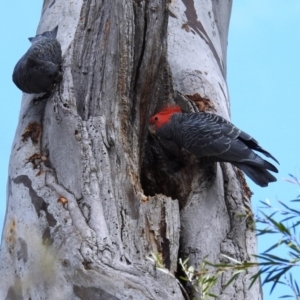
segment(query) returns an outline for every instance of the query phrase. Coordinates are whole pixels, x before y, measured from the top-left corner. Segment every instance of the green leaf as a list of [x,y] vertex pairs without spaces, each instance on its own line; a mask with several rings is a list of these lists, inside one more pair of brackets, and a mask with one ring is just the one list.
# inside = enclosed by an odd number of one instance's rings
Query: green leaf
[[278,283],[285,284],[285,283],[278,281],[274,281],[274,282],[270,291],[270,293],[271,295],[274,289],[277,284]]
[[250,289],[255,282],[260,276],[262,274],[267,272],[271,267],[266,267],[268,268],[263,268],[256,273],[255,275],[251,276],[251,282],[249,288]]
[[279,242],[273,245],[269,248],[262,253],[266,253],[276,248],[282,244],[280,241]]
[[232,282],[236,279],[239,274],[239,273],[235,274],[234,274],[228,282],[224,285],[224,289],[226,289],[230,284]]
[[290,282],[294,291],[299,298],[300,296],[300,292],[299,287],[295,279],[294,281],[291,273],[289,274],[290,276]]
[[279,203],[287,209],[291,211],[292,212],[296,213],[298,216],[300,212],[299,211],[294,209],[290,207],[284,203],[280,201],[278,201]]
[[295,218],[297,216],[291,216],[289,217],[288,217],[284,219],[281,220],[282,223]]
[[298,221],[294,224],[293,224],[291,228],[293,228],[297,227],[300,223],[300,221]]
[[[277,263],[272,260],[273,259],[268,258],[264,255],[255,255],[255,257],[259,258],[259,259],[268,261],[268,264],[274,264],[274,265]],[[264,263],[260,263],[260,265],[262,264]]]
[[[271,277],[267,276],[268,277],[270,277],[264,282],[269,282],[274,281],[275,285],[277,284],[277,281],[278,283],[280,279],[282,275],[283,275],[289,271],[292,266],[288,266],[288,267],[283,268],[282,267],[281,272],[279,272],[275,275]],[[279,269],[277,270],[275,271],[277,271],[281,270]]]
[[264,201],[259,201],[260,203],[266,205],[266,208],[271,208],[271,205],[268,203]]
[[219,297],[213,294],[209,293],[208,294],[209,296],[214,298],[218,298]]
[[262,254],[265,256],[270,258],[271,259],[272,259],[283,262],[287,263],[291,262],[287,259],[286,259],[279,257],[275,255],[269,254]]
[[259,233],[256,234],[256,236],[261,236],[259,235],[267,234],[278,233],[278,232],[273,230],[267,229],[262,229],[264,230],[258,229],[257,230]]

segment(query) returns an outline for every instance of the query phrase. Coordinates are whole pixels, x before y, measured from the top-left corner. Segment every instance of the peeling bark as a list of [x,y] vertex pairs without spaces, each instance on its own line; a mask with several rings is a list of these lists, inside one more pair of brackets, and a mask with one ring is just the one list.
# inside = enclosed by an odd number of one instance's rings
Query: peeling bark
[[[24,94],[10,162],[7,197],[7,209],[1,245],[0,284],[0,299],[185,299],[174,277],[158,271],[147,258],[152,253],[160,253],[171,274],[176,275],[178,258],[190,258],[189,262],[197,267],[207,254],[212,262],[224,262],[223,253],[240,260],[250,259],[255,250],[255,234],[247,223],[248,217],[239,217],[251,210],[243,180],[235,168],[227,164],[217,164],[207,159],[197,160],[183,151],[171,153],[165,152],[147,132],[147,121],[152,114],[167,103],[178,103],[187,111],[208,109],[229,118],[229,99],[226,82],[226,48],[231,2],[182,0],[80,1],[45,0],[38,33],[58,25],[58,39],[63,47],[63,82],[52,92],[37,100],[35,95]],[[223,290],[222,286],[226,281],[225,275],[213,291],[223,299],[260,299],[261,295],[258,284],[248,292],[248,273],[239,277],[230,288]]]

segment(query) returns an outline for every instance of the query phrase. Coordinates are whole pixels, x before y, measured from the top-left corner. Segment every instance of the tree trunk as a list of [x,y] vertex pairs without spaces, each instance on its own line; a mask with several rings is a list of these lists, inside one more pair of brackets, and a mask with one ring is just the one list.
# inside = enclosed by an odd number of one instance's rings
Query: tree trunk
[[[33,101],[34,95],[24,94],[18,126],[11,155],[7,193],[7,209],[1,245],[0,293],[2,299],[185,299],[174,277],[157,270],[147,258],[152,253],[161,255],[165,266],[173,275],[177,271],[178,257],[187,258],[197,268],[206,255],[211,262],[226,262],[221,253],[242,261],[249,260],[256,249],[255,233],[251,227],[251,212],[248,191],[241,173],[229,164],[216,164],[204,159],[199,162],[182,152],[180,161],[171,159],[148,134],[147,121],[152,114],[167,103],[179,103],[185,110],[206,109],[229,118],[229,99],[226,81],[226,50],[231,1],[203,0],[153,0],[79,1],[45,0],[38,32],[50,30],[59,25],[58,36],[63,52],[63,81],[46,100]],[[225,275],[212,291],[222,299],[262,299],[258,283],[248,290],[250,274],[244,273],[224,291],[223,286],[230,277]],[[198,298],[198,294],[187,286],[189,294]]]

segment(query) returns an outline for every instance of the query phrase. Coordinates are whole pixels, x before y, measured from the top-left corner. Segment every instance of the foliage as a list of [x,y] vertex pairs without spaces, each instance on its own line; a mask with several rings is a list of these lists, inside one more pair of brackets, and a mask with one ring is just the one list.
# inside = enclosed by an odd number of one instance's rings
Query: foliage
[[[290,271],[294,267],[300,267],[300,235],[297,231],[297,228],[300,223],[300,210],[292,206],[295,202],[299,208],[300,196],[299,194],[296,199],[290,201],[292,204],[288,205],[278,200],[279,208],[276,208],[271,205],[268,200],[264,202],[260,202],[264,205],[262,208],[271,211],[270,216],[261,211],[261,216],[257,216],[257,223],[266,226],[262,229],[257,229],[258,235],[273,234],[280,234],[280,239],[261,254],[257,256],[261,269],[258,275],[263,273],[265,277],[262,284],[273,282],[270,292],[271,294],[275,287],[279,283],[289,286],[294,295],[285,295],[281,298],[291,298],[300,299],[300,292],[298,284]],[[290,178],[285,180],[299,186],[300,186],[300,181],[294,176],[290,174]],[[276,255],[270,252],[279,250],[284,253],[285,258]]]
[[[183,261],[180,257],[179,262],[185,277],[180,277],[180,279],[187,282],[194,290],[195,294],[197,294],[197,299],[206,300],[210,297],[217,298],[217,296],[211,293],[211,289],[217,282],[219,275],[223,273],[225,270],[212,271],[207,268],[207,262],[203,261],[199,267],[199,271],[195,271],[194,266],[188,266],[188,259]],[[147,257],[147,259],[154,263],[157,269],[164,273],[165,273],[175,278],[180,287],[183,291],[186,297],[186,299],[191,300],[186,290],[178,279],[167,269],[164,266],[161,254],[156,254],[152,253],[151,257]]]
[[[297,228],[300,223],[300,210],[284,203],[278,200],[279,208],[273,207],[267,199],[265,202],[260,202],[264,205],[256,218],[256,223],[259,225],[263,225],[263,229],[257,227],[257,236],[264,235],[276,234],[280,236],[279,240],[261,254],[254,256],[258,259],[258,263],[246,262],[239,262],[229,257],[226,257],[231,260],[232,264],[225,265],[223,264],[212,264],[215,268],[225,267],[237,270],[245,271],[252,267],[260,267],[260,270],[251,278],[249,289],[257,279],[264,274],[264,278],[262,284],[273,283],[270,292],[271,294],[278,283],[289,286],[294,295],[285,295],[280,298],[292,298],[300,300],[300,290],[296,279],[294,279],[290,269],[296,267],[300,267],[300,235],[297,231]],[[300,186],[300,182],[295,176],[290,175],[291,179],[285,179],[287,181]],[[300,204],[300,195],[295,199],[290,202]],[[281,255],[279,257],[276,253],[280,251]],[[269,214],[262,211],[263,210],[268,210]],[[231,282],[235,277],[233,276],[230,281]],[[282,253],[284,253],[284,259],[282,254]]]
[[163,259],[161,254],[160,253],[154,254],[156,253],[151,253],[151,257],[147,257],[148,260],[155,264],[156,269],[164,273],[169,275],[175,279],[177,283],[180,287],[184,293],[187,299],[190,300],[188,294],[185,289],[177,278],[166,268],[165,267],[163,263]]
[[181,280],[186,281],[194,288],[194,292],[198,295],[201,300],[209,299],[209,297],[217,298],[217,296],[211,293],[211,288],[215,285],[217,281],[219,276],[222,272],[213,273],[208,270],[206,266],[207,265],[205,261],[202,262],[199,268],[199,272],[195,272],[194,266],[188,266],[188,259],[185,260],[179,259],[179,263],[185,276],[186,277],[180,277]]
[[[226,257],[233,263],[229,264],[210,264],[217,268],[231,268],[236,271],[246,271],[250,268],[255,267],[261,268],[256,274],[251,277],[250,288],[261,275],[265,276],[261,284],[272,283],[270,295],[278,283],[288,286],[294,295],[285,295],[280,298],[292,298],[300,300],[300,291],[298,283],[291,272],[292,268],[300,267],[300,235],[297,228],[300,223],[300,210],[278,200],[279,208],[273,207],[267,199],[265,202],[261,202],[263,205],[256,219],[256,223],[260,226],[256,229],[258,236],[263,235],[277,234],[280,238],[274,244],[262,253],[258,255],[254,255],[258,260],[258,262],[239,262],[230,257]],[[295,176],[290,175],[291,179],[285,179],[287,181],[300,186],[300,182]],[[300,204],[300,195],[295,199],[290,202]],[[228,284],[239,274],[234,273]],[[280,250],[281,256],[276,255]],[[268,214],[262,210],[268,210]]]
[[[256,274],[252,276],[249,285],[249,289],[262,274],[264,277],[262,284],[273,283],[270,292],[271,294],[278,283],[288,286],[294,295],[284,295],[279,298],[292,298],[300,300],[300,289],[297,281],[291,272],[292,268],[300,267],[300,233],[296,231],[300,221],[300,210],[278,200],[279,208],[273,207],[267,199],[265,202],[260,202],[264,205],[256,218],[256,223],[264,226],[261,230],[260,226],[256,229],[258,237],[261,235],[280,234],[280,239],[261,254],[255,256],[258,262],[240,262],[230,257],[222,255],[230,261],[229,263],[214,264],[204,259],[200,265],[199,270],[195,270],[194,266],[188,266],[188,259],[185,260],[179,259],[179,263],[182,269],[184,276],[179,279],[187,282],[194,290],[197,295],[197,299],[205,300],[211,298],[217,298],[217,296],[211,293],[211,289],[217,283],[219,276],[225,272],[232,272],[231,277],[224,287],[225,288],[230,285],[237,276],[242,272],[254,267],[260,269]],[[157,269],[174,277],[184,293],[187,299],[190,299],[188,294],[179,280],[164,267],[161,255],[157,254],[152,254],[152,258],[147,258],[156,264]],[[287,181],[300,186],[300,182],[295,176],[291,175]],[[290,201],[299,205],[300,201],[300,195],[295,199]],[[275,254],[279,251],[286,254],[284,258]],[[266,213],[262,210],[268,210],[269,214]]]

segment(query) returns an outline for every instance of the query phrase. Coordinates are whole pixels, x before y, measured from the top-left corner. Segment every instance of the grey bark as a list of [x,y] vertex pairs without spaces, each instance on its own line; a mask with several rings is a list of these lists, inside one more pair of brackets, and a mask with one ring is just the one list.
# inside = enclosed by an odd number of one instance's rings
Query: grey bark
[[[173,275],[159,272],[147,258],[152,253],[160,253],[167,269],[176,274],[178,258],[190,258],[189,263],[197,267],[207,254],[212,262],[225,262],[222,253],[242,261],[250,258],[256,250],[255,234],[248,223],[251,212],[247,191],[243,184],[243,178],[237,170],[228,164],[213,164],[203,159],[200,164],[183,153],[181,162],[174,161],[162,152],[148,135],[147,120],[157,109],[170,102],[176,102],[188,110],[194,110],[198,104],[209,98],[216,112],[228,118],[229,101],[226,83],[226,49],[231,2],[179,0],[170,2],[165,0],[74,1],[45,1],[42,16],[38,32],[42,32],[59,25],[57,40],[62,44],[63,58],[63,81],[46,100],[33,101],[36,95],[24,95],[11,156],[7,192],[7,209],[0,252],[0,299],[185,299]],[[225,276],[213,291],[221,299],[261,299],[261,294],[257,284],[249,291],[247,278],[252,274],[242,274],[228,289],[224,290]]]

